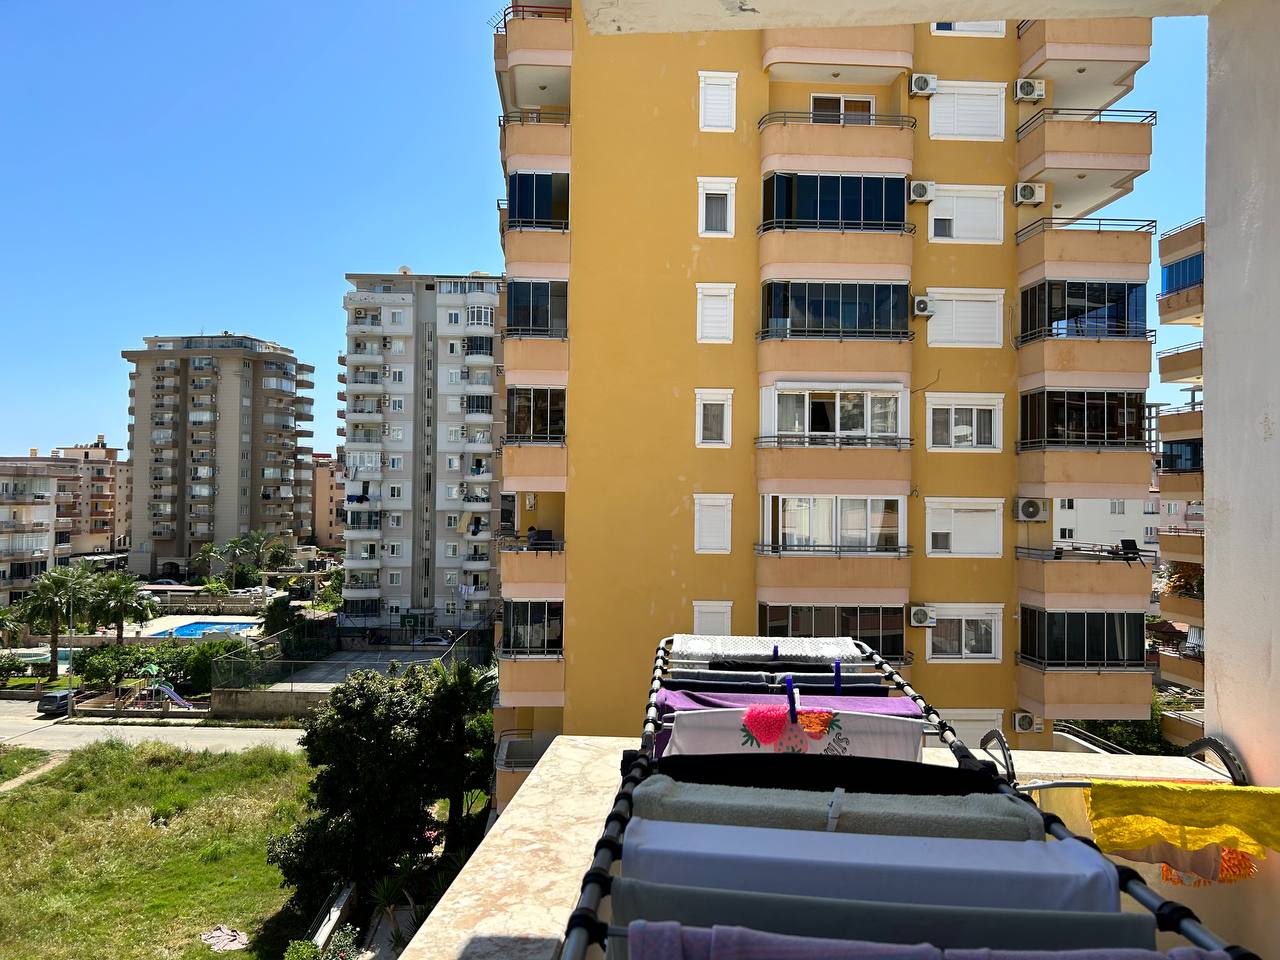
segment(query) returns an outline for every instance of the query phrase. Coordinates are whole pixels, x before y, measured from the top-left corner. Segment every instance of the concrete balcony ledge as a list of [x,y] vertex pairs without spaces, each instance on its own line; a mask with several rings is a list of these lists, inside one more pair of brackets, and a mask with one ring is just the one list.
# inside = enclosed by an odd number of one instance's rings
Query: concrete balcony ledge
[[1161,324],[1177,324],[1197,326],[1203,326],[1204,314],[1204,287],[1202,282],[1182,289],[1159,295],[1157,302],[1159,318]]
[[1203,530],[1192,530],[1184,528],[1166,528],[1159,531],[1160,554],[1163,560],[1204,565],[1205,534]]
[[773,111],[759,120],[761,168],[762,175],[772,171],[874,172],[910,175],[912,169],[915,119],[909,116],[889,115],[872,115],[867,122],[851,123],[831,122],[829,114],[791,111]]
[[1159,608],[1160,616],[1172,622],[1185,623],[1189,625],[1204,627],[1204,600],[1191,597],[1186,597],[1164,592],[1159,598]]
[[1161,383],[1203,383],[1203,342],[1201,341],[1161,351],[1157,355]]
[[1116,719],[1141,720],[1150,718],[1152,680],[1149,672],[1142,666],[1054,667],[1020,659],[1017,670],[1018,703],[1021,708],[1048,719]]
[[761,32],[762,69],[769,73],[772,80],[788,81],[815,80],[818,75],[814,68],[823,68],[822,75],[827,77],[832,66],[853,68],[856,78],[848,82],[884,82],[896,73],[910,70],[913,62],[914,32],[912,24],[888,26],[841,27],[822,29],[766,29]]
[[1161,470],[1159,477],[1159,489],[1162,496],[1166,499],[1176,499],[1192,501],[1202,501],[1204,497],[1204,476],[1202,470],[1188,471],[1169,471]]

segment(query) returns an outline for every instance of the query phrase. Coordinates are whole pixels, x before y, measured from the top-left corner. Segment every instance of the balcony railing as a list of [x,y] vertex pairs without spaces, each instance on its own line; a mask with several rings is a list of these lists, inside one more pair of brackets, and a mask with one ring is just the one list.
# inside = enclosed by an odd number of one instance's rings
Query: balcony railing
[[517,434],[507,433],[502,440],[502,446],[539,445],[547,445],[564,446],[566,442],[566,434]]
[[509,535],[501,538],[498,542],[498,549],[502,552],[559,553],[565,551],[565,541],[561,539],[553,539],[550,535],[544,539],[539,535],[532,538]]
[[516,218],[508,217],[505,226],[506,231],[519,230],[543,230],[557,232],[567,232],[569,228],[569,220],[565,219],[537,218]]
[[755,440],[756,447],[761,449],[774,448],[799,447],[836,448],[845,449],[872,448],[906,450],[912,446],[912,439],[908,437],[892,436],[864,436],[805,434],[784,434],[776,435],[757,436]]
[[1049,658],[1019,651],[1018,661],[1041,670],[1050,669],[1128,671],[1138,672],[1147,670],[1145,654],[1140,658],[1110,657],[1106,656],[1098,657],[1083,656],[1078,657]]
[[1155,551],[1147,551],[1103,544],[1073,542],[1048,548],[1039,548],[1016,546],[1015,553],[1017,558],[1041,561],[1076,561],[1103,562],[1108,561],[1154,563],[1157,558]]
[[1059,449],[1120,449],[1147,450],[1147,440],[1140,438],[1116,439],[1088,438],[1080,436],[1041,438],[1017,441],[1018,452]]
[[1159,235],[1159,239],[1163,240],[1187,228],[1201,224],[1205,222],[1205,218],[1202,216],[1183,223]]
[[1159,413],[1162,418],[1166,416],[1186,413],[1199,412],[1203,410],[1203,401],[1194,401],[1184,405],[1169,407],[1161,407]]
[[894,114],[863,114],[804,111],[774,111],[765,114],[758,122],[758,130],[772,124],[810,124],[855,127],[875,126],[914,129],[917,122],[914,117]]
[[570,121],[570,114],[566,112],[543,111],[533,110],[514,110],[503,114],[498,117],[498,124],[500,128],[515,124],[533,124],[568,125]]
[[1156,353],[1157,358],[1161,358],[1195,350],[1202,350],[1204,345],[1203,341],[1198,341],[1186,344],[1159,351]]
[[791,231],[858,232],[873,232],[903,234],[912,235],[916,230],[915,224],[905,221],[775,218],[762,222],[757,229],[757,235],[774,231]]
[[757,339],[763,341],[781,339],[812,339],[841,341],[848,340],[883,340],[905,342],[914,340],[915,332],[906,329],[897,330],[891,329],[845,328],[810,327],[791,326],[786,320],[779,323],[772,323],[758,331]]
[[1157,301],[1159,301],[1186,290],[1203,287],[1204,283],[1203,278],[1188,281],[1163,290],[1157,294]]
[[507,339],[534,338],[568,340],[567,324],[550,327],[516,326],[507,326],[502,332],[502,338]]
[[506,33],[506,23],[513,19],[551,19],[567,21],[571,19],[571,7],[560,5],[542,5],[514,4],[505,8],[499,16],[493,18],[491,25],[496,33]]
[[1159,533],[1182,536],[1205,537],[1206,531],[1202,528],[1194,528],[1182,526],[1168,526],[1159,529]]
[[1020,346],[1048,339],[1135,340],[1146,340],[1154,344],[1157,330],[1140,327],[1125,327],[1114,321],[1082,319],[1078,321],[1068,321],[1019,334],[1016,338],[1016,345]]
[[498,654],[499,658],[508,659],[515,659],[523,657],[563,659],[563,641],[554,641],[537,645],[521,645],[517,643],[510,643],[505,636],[503,642],[499,645]]
[[1025,20],[1021,20],[1017,26],[1017,35],[1020,39],[1028,29],[1037,22],[1035,19],[1029,19]]
[[1019,230],[1016,235],[1016,242],[1020,243],[1049,230],[1078,230],[1099,232],[1106,231],[1137,232],[1155,233],[1156,227],[1156,220],[1101,218],[1050,218],[1040,219]]
[[805,544],[774,544],[756,543],[754,552],[759,556],[819,556],[840,558],[847,557],[878,557],[905,558],[911,556],[913,548],[909,545],[827,545]]
[[1075,108],[1047,108],[1039,111],[1018,127],[1016,134],[1018,141],[1050,120],[1065,120],[1073,122],[1117,122],[1156,125],[1157,113],[1152,111]]

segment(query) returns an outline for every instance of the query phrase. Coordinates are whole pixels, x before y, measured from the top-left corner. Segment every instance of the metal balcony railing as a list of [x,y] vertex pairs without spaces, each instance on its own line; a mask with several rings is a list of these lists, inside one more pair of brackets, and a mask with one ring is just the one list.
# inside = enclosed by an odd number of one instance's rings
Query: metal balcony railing
[[1075,230],[1101,232],[1105,231],[1154,233],[1156,229],[1156,220],[1102,218],[1058,218],[1050,217],[1040,219],[1019,230],[1016,235],[1016,242],[1020,243],[1049,230]]
[[909,545],[827,545],[805,544],[779,544],[757,543],[754,547],[756,555],[784,557],[789,555],[804,556],[853,557],[876,557],[905,558],[911,556],[913,548]]
[[822,434],[780,434],[755,437],[755,446],[761,449],[795,447],[809,447],[841,449],[854,449],[873,448],[907,450],[913,445],[911,437],[891,436],[861,436]]
[[1147,441],[1142,438],[1093,438],[1067,436],[1063,437],[1024,439],[1017,440],[1017,448],[1018,452],[1059,449],[1147,449]]
[[1064,120],[1072,122],[1109,122],[1136,123],[1154,126],[1157,121],[1157,113],[1153,111],[1106,109],[1099,110],[1084,108],[1046,108],[1039,111],[1019,126],[1016,132],[1017,139],[1021,140],[1027,135],[1050,120]]
[[1019,22],[1017,26],[1017,35],[1020,39],[1030,27],[1036,23],[1037,19],[1026,19]]
[[547,339],[568,339],[567,324],[546,327],[524,326],[506,326],[502,332],[502,338],[507,339],[540,338]]
[[566,442],[566,435],[562,433],[528,434],[516,434],[508,432],[501,441],[503,446],[538,445],[547,445],[564,446]]
[[[1018,651],[1018,661],[1041,670],[1055,669],[1139,672],[1148,670],[1145,660],[1145,653],[1141,658],[1119,655],[1112,657],[1106,655],[1095,657],[1086,655],[1078,657],[1054,657],[1040,656],[1033,653]],[[1055,728],[1060,728],[1060,724],[1055,723]]]
[[1019,334],[1016,338],[1016,347],[1048,339],[1134,340],[1146,340],[1154,344],[1157,330],[1143,327],[1131,327],[1108,320],[1093,320],[1082,318],[1082,320],[1043,327]]
[[895,127],[901,129],[915,129],[917,122],[915,118],[907,115],[839,113],[816,111],[772,111],[762,116],[758,122],[758,130],[773,124],[807,124],[852,127]]
[[497,34],[505,33],[507,23],[514,19],[553,19],[567,21],[571,19],[571,7],[562,5],[513,4],[505,8],[501,13],[490,20],[490,25]]
[[1159,301],[1186,290],[1193,289],[1204,286],[1204,281],[1202,277],[1198,279],[1189,280],[1163,290],[1157,294],[1157,301]]
[[1072,542],[1048,548],[1036,548],[1021,546],[1015,548],[1016,558],[1043,561],[1133,562],[1154,563],[1157,558],[1155,551],[1147,551],[1103,544]]
[[1203,341],[1198,341],[1186,344],[1159,351],[1156,353],[1157,358],[1161,358],[1195,350],[1202,350],[1204,345]]
[[784,319],[779,318],[774,320],[767,326],[758,331],[757,339],[763,341],[779,339],[809,339],[842,341],[847,340],[880,340],[906,342],[914,340],[915,335],[914,331],[903,329],[837,328],[794,326]]
[[916,232],[915,224],[905,221],[869,220],[775,218],[761,222],[756,233],[761,236],[764,232],[790,231],[856,232],[902,234],[911,235]]
[[565,112],[530,110],[516,110],[507,112],[498,116],[498,124],[500,128],[515,124],[542,124],[567,126],[570,122],[570,114]]
[[1182,526],[1170,526],[1159,528],[1159,533],[1183,536],[1193,536],[1202,538],[1206,535],[1206,531],[1202,528],[1194,528]]
[[1171,415],[1203,411],[1203,401],[1194,401],[1187,404],[1169,407],[1162,407],[1160,410],[1160,417]]
[[1181,224],[1159,235],[1159,239],[1165,239],[1183,230],[1193,226],[1201,224],[1205,222],[1205,218],[1202,216]]

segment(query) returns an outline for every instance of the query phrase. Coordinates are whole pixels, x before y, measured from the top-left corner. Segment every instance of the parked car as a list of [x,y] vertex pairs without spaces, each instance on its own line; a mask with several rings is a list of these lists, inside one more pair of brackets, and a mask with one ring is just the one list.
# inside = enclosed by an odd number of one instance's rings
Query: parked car
[[167,579],[159,579],[151,581],[152,584],[157,585],[179,585],[176,580],[165,578]]
[[66,713],[71,700],[71,694],[67,691],[54,691],[43,695],[40,699],[37,706],[37,713],[48,716],[58,716]]

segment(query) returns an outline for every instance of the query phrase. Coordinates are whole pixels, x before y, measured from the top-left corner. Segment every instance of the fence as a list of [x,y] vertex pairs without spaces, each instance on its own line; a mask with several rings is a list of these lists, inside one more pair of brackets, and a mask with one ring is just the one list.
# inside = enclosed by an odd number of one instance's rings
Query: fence
[[422,647],[402,652],[399,657],[389,651],[385,656],[375,657],[352,653],[335,653],[322,660],[286,659],[280,656],[263,656],[232,654],[216,659],[212,665],[212,685],[215,690],[258,690],[269,689],[288,692],[326,692],[330,688],[345,681],[352,672],[371,670],[387,675],[394,669],[401,671],[413,664],[426,664],[437,660],[446,666],[456,662],[464,662],[479,666],[490,663],[492,650],[487,646],[464,646],[456,644],[449,647]]

